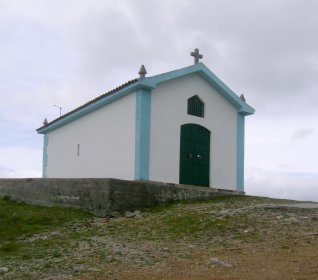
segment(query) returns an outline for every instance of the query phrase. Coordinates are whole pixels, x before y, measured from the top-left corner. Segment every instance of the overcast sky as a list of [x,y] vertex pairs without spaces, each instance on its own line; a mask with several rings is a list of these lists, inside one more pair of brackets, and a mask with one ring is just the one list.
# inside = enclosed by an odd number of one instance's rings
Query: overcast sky
[[0,177],[41,177],[43,135],[36,134],[35,129],[41,126],[45,116],[50,121],[59,116],[59,111],[53,104],[63,107],[63,114],[137,76],[140,65],[145,64],[149,76],[191,65],[194,59],[188,54],[195,48],[199,48],[204,57],[202,62],[238,95],[244,93],[248,103],[256,109],[256,114],[246,118],[245,186],[248,194],[318,201],[318,33],[318,0],[219,0],[113,0],[0,0]]

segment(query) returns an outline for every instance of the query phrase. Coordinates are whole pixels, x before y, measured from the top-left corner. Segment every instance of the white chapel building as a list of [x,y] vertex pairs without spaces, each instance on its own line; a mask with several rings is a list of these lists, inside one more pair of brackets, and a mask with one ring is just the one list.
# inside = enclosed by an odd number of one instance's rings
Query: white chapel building
[[115,178],[129,180],[145,180],[220,188],[244,192],[244,127],[245,117],[252,114],[256,111],[246,103],[244,96],[239,97],[202,63],[198,62],[201,56],[197,48],[191,54],[195,59],[194,65],[146,78],[146,69],[142,66],[139,72],[140,77],[130,81],[98,97],[62,116],[40,127],[37,132],[44,135],[43,160],[43,178]]

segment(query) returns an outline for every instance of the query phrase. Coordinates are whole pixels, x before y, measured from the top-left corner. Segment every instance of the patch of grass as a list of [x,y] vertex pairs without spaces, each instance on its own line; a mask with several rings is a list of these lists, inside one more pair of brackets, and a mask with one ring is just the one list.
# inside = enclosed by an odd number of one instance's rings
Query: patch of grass
[[76,240],[82,238],[83,234],[82,232],[73,232],[69,235],[69,239],[70,238],[74,240]]
[[51,207],[47,207],[30,205],[3,200],[0,200],[0,222],[1,226],[0,231],[0,241],[6,241],[15,240],[23,235],[33,234],[42,231],[58,227],[68,222],[78,220],[82,220],[92,216],[93,215],[80,210],[71,208]]
[[219,219],[221,218],[216,219],[205,214],[203,215],[192,213],[190,214],[182,215],[178,216],[174,216],[163,219],[164,227],[166,232],[170,232],[174,237],[179,238],[187,236],[194,236],[206,234],[211,231],[213,231],[216,233],[221,233],[231,226],[231,221],[228,219]]
[[11,199],[12,198],[8,195],[6,195],[2,197],[3,201],[10,201]]
[[282,244],[281,249],[285,250],[289,250],[292,248],[288,245],[283,245]]
[[178,239],[186,239],[190,242],[200,239],[210,239],[211,237],[224,236],[245,242],[250,240],[256,242],[261,240],[261,235],[256,231],[243,232],[251,225],[256,228],[260,223],[265,222],[261,218],[263,209],[257,209],[253,210],[254,216],[247,211],[238,212],[232,215],[217,215],[221,212],[226,211],[236,210],[240,208],[244,209],[250,205],[263,204],[276,202],[276,200],[266,198],[237,196],[230,197],[217,197],[209,201],[191,202],[178,202],[167,205],[157,206],[151,209],[145,210],[143,219],[124,219],[112,220],[109,224],[105,225],[108,234],[118,239],[123,239],[126,241],[143,240],[160,241],[174,241]]
[[0,255],[5,254],[13,253],[20,249],[19,245],[15,242],[20,238],[38,233],[56,229],[71,221],[82,221],[92,216],[92,215],[83,211],[76,209],[56,207],[48,207],[29,205],[12,201],[7,198],[2,198],[0,201]]
[[12,253],[18,250],[20,246],[15,242],[8,242],[0,246],[0,249],[3,253],[8,254]]

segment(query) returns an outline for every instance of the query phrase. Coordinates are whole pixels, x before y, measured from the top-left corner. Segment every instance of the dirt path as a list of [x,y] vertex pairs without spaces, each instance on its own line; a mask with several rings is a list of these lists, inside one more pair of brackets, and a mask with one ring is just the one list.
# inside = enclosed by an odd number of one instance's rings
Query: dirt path
[[[292,250],[265,248],[244,248],[237,250],[216,250],[214,253],[210,252],[197,252],[192,259],[170,259],[163,263],[149,268],[135,269],[131,269],[116,273],[110,277],[106,277],[102,279],[135,280],[145,279],[154,280],[174,280],[181,279],[188,280],[192,279],[211,280],[243,280],[265,280],[269,279],[273,280],[290,279],[318,279],[318,245],[316,241],[314,244],[309,244],[305,246],[294,246]],[[213,266],[210,261],[212,256],[233,266],[227,267]]]

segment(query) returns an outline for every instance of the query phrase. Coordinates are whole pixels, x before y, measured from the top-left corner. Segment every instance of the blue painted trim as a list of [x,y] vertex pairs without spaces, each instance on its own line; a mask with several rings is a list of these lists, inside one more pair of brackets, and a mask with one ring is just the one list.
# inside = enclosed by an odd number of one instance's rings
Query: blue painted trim
[[237,116],[237,171],[236,169],[237,175],[237,191],[242,192],[244,192],[244,144],[245,124],[245,118],[244,114],[238,113]]
[[136,113],[135,146],[135,180],[149,180],[149,173],[150,151],[150,138],[151,116],[151,90],[146,88],[142,88],[136,91]]
[[48,143],[48,135],[46,134],[44,135],[43,146],[43,150],[42,167],[42,177],[45,178],[47,177],[46,170],[48,159],[47,149]]

